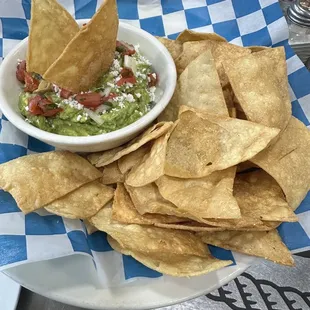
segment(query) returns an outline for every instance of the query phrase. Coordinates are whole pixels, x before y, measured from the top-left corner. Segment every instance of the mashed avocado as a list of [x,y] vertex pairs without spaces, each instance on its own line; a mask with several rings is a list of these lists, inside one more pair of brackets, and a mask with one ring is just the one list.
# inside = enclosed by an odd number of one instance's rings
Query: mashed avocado
[[[151,85],[150,75],[156,76],[152,71],[150,62],[142,56],[136,47],[134,54],[126,57],[122,52],[115,51],[115,58],[108,72],[103,75],[95,86],[87,92],[79,94],[71,94],[64,97],[60,88],[54,85],[49,90],[39,94],[35,91],[27,91],[27,84],[19,99],[19,107],[21,114],[25,117],[27,122],[43,130],[61,135],[80,136],[96,135],[111,132],[126,126],[136,121],[148,112],[153,105],[155,87]],[[36,105],[34,111],[32,99],[39,96],[42,100],[36,100]],[[129,69],[125,66],[129,59],[131,66]],[[52,112],[53,116],[45,112]],[[100,101],[98,104],[98,97]]]

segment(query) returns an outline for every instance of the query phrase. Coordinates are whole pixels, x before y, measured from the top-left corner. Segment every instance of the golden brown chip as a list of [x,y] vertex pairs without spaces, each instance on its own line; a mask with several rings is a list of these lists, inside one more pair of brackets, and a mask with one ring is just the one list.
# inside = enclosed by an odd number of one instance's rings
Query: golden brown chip
[[179,121],[168,142],[165,169],[165,174],[171,176],[183,178],[198,178],[206,176],[217,170],[222,170],[249,159],[264,149],[273,138],[279,133],[279,129],[265,127],[265,126],[247,121],[229,118],[221,118],[192,111],[185,107],[188,110],[181,113]]
[[197,233],[205,243],[221,247],[230,250],[264,258],[283,265],[294,266],[294,261],[290,252],[281,240],[281,239],[276,229],[268,232],[245,232],[231,231],[215,232]]
[[[82,91],[87,90],[96,83],[99,77],[108,70],[114,58],[114,54],[116,45],[116,40],[118,28],[118,20],[117,9],[115,0],[105,0],[98,10],[89,22],[84,26],[80,30],[69,43],[57,59],[48,69],[42,77],[49,82],[57,84],[60,87],[67,89],[76,93]],[[49,24],[49,29],[51,29]]]
[[156,139],[149,153],[145,155],[142,161],[137,163],[128,174],[126,178],[126,182],[129,186],[140,187],[152,183],[164,174],[165,157],[166,157],[167,142],[172,132],[176,125],[175,123],[172,128],[164,135]]
[[288,203],[293,210],[297,208],[304,198],[309,190],[310,184],[310,158],[309,154],[310,146],[310,132],[304,124],[292,116],[287,127],[280,135],[279,139],[275,144],[264,150],[253,158],[250,160],[255,164],[264,170],[276,180],[282,189],[286,197]]
[[269,47],[261,46],[250,46],[246,48],[250,49],[252,53],[260,52],[261,51],[267,49],[269,49]]
[[91,181],[98,179],[102,174],[85,159],[73,153],[62,151],[49,152],[21,157],[0,165],[0,188],[11,193],[18,206],[24,213],[28,213],[40,208],[65,195],[85,184]]
[[222,231],[226,229],[221,227],[216,227],[197,222],[193,221],[188,221],[190,222],[174,223],[155,223],[154,226],[159,227],[170,229],[175,229],[191,231],[195,232],[212,231]]
[[117,188],[115,192],[115,196],[112,209],[112,218],[117,221],[121,223],[130,224],[151,225],[157,223],[177,223],[185,220],[174,216],[165,215],[157,214],[146,214],[142,215],[136,210],[130,197],[123,184],[118,183]]
[[84,222],[85,227],[88,234],[89,235],[90,235],[98,231],[98,229],[91,224],[88,220],[84,220],[83,222]]
[[111,219],[111,208],[107,208],[105,207],[99,211],[96,215],[90,218],[90,222],[98,229],[105,232],[118,241],[121,246],[129,250],[136,251],[149,255],[154,254],[173,256],[174,254],[181,255],[195,255],[204,257],[208,254],[207,249],[200,239],[190,232],[177,230],[171,230],[150,226],[143,226],[134,224],[126,225],[114,222]]
[[110,187],[104,185],[97,180],[86,184],[70,193],[46,205],[45,204],[45,209],[50,212],[67,218],[76,219],[86,219],[94,215],[105,205],[112,199],[114,194],[114,190]]
[[208,50],[192,61],[181,74],[178,80],[178,87],[177,87],[173,98],[167,107],[162,113],[159,118],[161,120],[166,120],[175,121],[178,116],[179,106],[184,105],[189,106],[207,113],[218,115],[229,116],[220,82],[217,72],[212,54],[210,50]]
[[104,167],[102,172],[103,174],[102,179],[101,177],[101,182],[106,185],[113,184],[120,182],[124,182],[125,178],[125,175],[120,172],[117,162],[114,162]]
[[223,64],[226,73],[235,95],[240,105],[248,120],[270,127],[277,128],[283,130],[287,125],[291,116],[291,105],[288,87],[285,52],[283,47],[267,49],[260,52],[254,53],[242,58],[226,60]]
[[115,161],[128,154],[135,151],[150,141],[155,139],[159,137],[169,131],[174,124],[171,122],[160,122],[147,129],[147,130],[134,139],[128,144],[124,146],[119,148],[116,153],[114,150],[105,151],[99,153],[91,154],[88,158],[89,160],[95,163],[96,167],[102,167],[114,162]]
[[122,174],[124,174],[130,171],[137,163],[141,162],[144,156],[150,152],[151,146],[152,145],[147,144],[142,146],[136,150],[122,157],[118,160],[118,167]]
[[224,42],[213,41],[209,40],[204,41],[190,42],[185,42],[183,45],[183,51],[181,55],[175,60],[176,65],[178,74],[181,74],[191,61],[192,61],[205,51],[211,50],[212,54],[214,58],[219,77],[223,88],[228,85],[228,80],[223,67],[222,64],[225,60],[230,59],[232,60],[241,57],[243,57],[251,53],[251,51],[245,48]]
[[209,40],[223,42],[227,42],[227,40],[223,37],[215,33],[208,33],[196,32],[192,30],[186,29],[179,34],[176,40],[177,42],[184,43],[190,41],[196,41]]
[[182,43],[178,42],[179,41],[172,40],[162,37],[156,37],[167,49],[170,53],[173,59],[175,60],[181,53],[183,48]]
[[171,202],[180,209],[185,211],[193,216],[202,220],[206,218],[221,218],[228,219],[241,217],[240,210],[236,200],[233,195],[233,187],[236,168],[233,167],[225,170],[214,172],[207,177],[194,179],[182,179],[173,177],[165,176],[160,177],[156,182],[160,193],[165,199]]
[[272,177],[262,170],[258,170],[256,171],[237,175],[234,186],[234,194],[240,207],[242,214],[243,214],[251,218],[256,218],[265,221],[279,221],[294,222],[299,221],[297,217],[289,206],[279,185]]
[[132,251],[124,248],[114,239],[110,236],[108,236],[108,241],[112,248],[117,251],[125,255],[129,255],[146,266],[161,273],[173,276],[180,277],[186,277],[202,275],[219,269],[229,265],[233,262],[231,261],[222,261],[212,257],[210,254],[206,257],[202,257],[191,255],[180,255],[171,257],[167,257],[163,255],[156,255],[156,256],[147,254],[147,255],[136,251]]
[[35,72],[43,75],[46,71],[61,54],[71,40],[79,30],[79,26],[71,15],[55,0],[31,0],[31,14],[30,29],[27,53],[27,71],[31,72]]

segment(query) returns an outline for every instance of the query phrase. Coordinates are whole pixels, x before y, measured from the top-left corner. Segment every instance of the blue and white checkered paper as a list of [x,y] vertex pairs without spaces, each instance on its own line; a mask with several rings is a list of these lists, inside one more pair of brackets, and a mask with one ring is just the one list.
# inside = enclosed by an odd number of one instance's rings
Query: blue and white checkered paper
[[[154,35],[163,36],[174,39],[182,30],[189,28],[197,31],[216,32],[234,44],[247,46],[252,45],[285,46],[293,114],[309,127],[310,123],[310,74],[288,44],[288,30],[278,2],[273,0],[117,0],[120,19],[135,26],[140,27]],[[0,190],[0,270],[19,264],[49,259],[79,253],[93,257],[99,273],[107,284],[116,284],[128,279],[143,277],[153,278],[162,276],[157,272],[153,271],[142,265],[130,257],[121,255],[112,250],[106,240],[106,235],[99,231],[89,237],[80,221],[65,219],[42,210],[26,215],[22,215],[11,195]],[[0,62],[18,42],[28,35],[30,15],[30,0],[0,0]],[[53,148],[19,131],[1,114],[0,123],[0,163],[28,154],[52,150]],[[310,248],[310,194],[296,211],[300,223],[285,223],[280,226],[279,231],[286,245],[294,252],[299,252]],[[61,2],[76,19],[90,18],[94,13],[102,1],[92,0],[61,0]],[[238,264],[232,252],[215,247],[210,247],[211,252],[218,258],[231,259]]]

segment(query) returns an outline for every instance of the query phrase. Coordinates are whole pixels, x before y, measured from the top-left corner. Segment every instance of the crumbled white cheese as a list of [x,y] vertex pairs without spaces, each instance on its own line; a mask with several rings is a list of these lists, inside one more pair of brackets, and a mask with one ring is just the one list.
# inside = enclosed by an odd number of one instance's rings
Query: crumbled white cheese
[[157,78],[156,73],[152,73],[151,75],[152,75],[155,80]]
[[136,93],[136,97],[139,98],[141,97],[141,94],[140,93]]
[[127,99],[128,102],[134,102],[135,100],[132,94],[128,94],[126,99]]
[[112,72],[111,70],[111,75],[115,77],[116,77],[120,74],[119,73],[117,70],[113,70]]
[[109,82],[107,82],[107,86],[108,86],[112,88],[115,86],[113,83]]
[[152,93],[154,93],[156,91],[156,87],[155,86],[151,86],[153,87],[150,87],[149,91]]
[[28,111],[29,111],[29,107],[27,106],[25,106],[25,110]]
[[119,61],[116,59],[114,59],[112,65],[112,70],[114,71],[115,70],[119,71],[121,69]]
[[77,121],[80,121],[82,117],[82,115],[78,115],[77,117]]
[[71,98],[67,99],[64,99],[62,102],[65,104],[69,105],[71,107],[76,109],[81,110],[85,107],[77,101]]
[[146,79],[147,75],[146,77],[146,74],[142,73],[139,71],[137,71],[136,74],[137,77],[141,77],[142,79]]

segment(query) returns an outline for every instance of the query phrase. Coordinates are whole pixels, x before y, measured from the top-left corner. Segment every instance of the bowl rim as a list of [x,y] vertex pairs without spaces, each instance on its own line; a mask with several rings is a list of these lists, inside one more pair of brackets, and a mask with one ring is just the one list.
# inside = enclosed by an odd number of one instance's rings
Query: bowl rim
[[[175,63],[172,57],[164,45],[152,35],[142,29],[133,26],[123,22],[119,22],[119,29],[122,28],[136,33],[140,36],[145,38],[158,48],[163,53],[164,57],[167,61],[169,73],[169,85],[161,98],[151,110],[143,116],[133,123],[120,129],[107,133],[91,136],[70,136],[51,133],[38,128],[28,123],[23,119],[14,111],[12,109],[5,99],[3,83],[0,83],[0,109],[7,119],[16,127],[23,132],[37,139],[56,144],[64,144],[73,146],[88,145],[110,142],[132,135],[139,132],[149,125],[155,120],[168,104],[175,90],[177,78]],[[0,67],[0,81],[5,80],[6,71],[6,67],[11,63],[15,53],[25,44],[28,42],[28,37],[26,37],[12,49],[4,59]],[[86,20],[76,20],[80,24]]]

